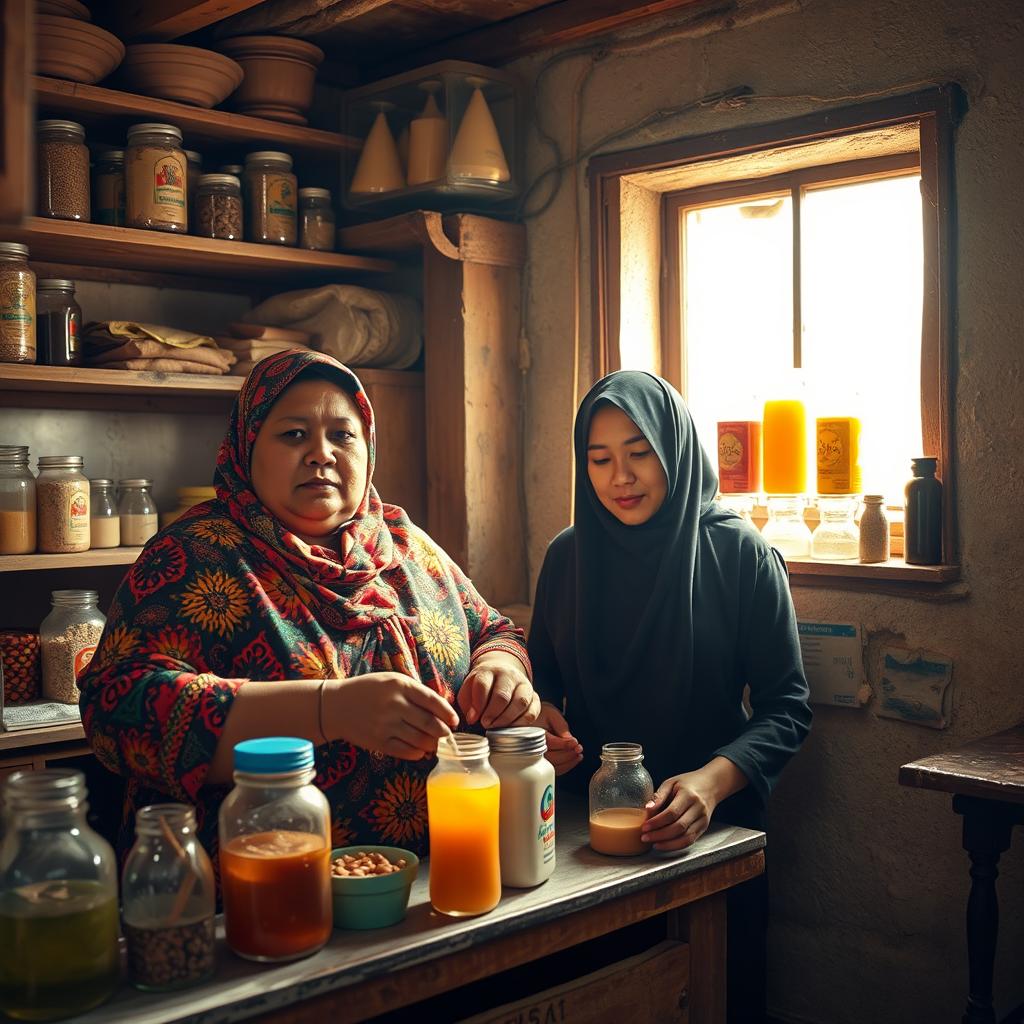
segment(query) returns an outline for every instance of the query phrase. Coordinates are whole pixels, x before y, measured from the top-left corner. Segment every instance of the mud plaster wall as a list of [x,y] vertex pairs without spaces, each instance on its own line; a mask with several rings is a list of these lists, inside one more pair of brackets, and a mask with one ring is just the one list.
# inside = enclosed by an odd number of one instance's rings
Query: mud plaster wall
[[[928,647],[955,658],[953,725],[941,733],[876,717],[872,712],[818,708],[812,736],[780,784],[773,802],[769,857],[772,885],[770,1003],[779,1016],[831,1024],[958,1020],[967,986],[963,912],[968,879],[958,820],[944,795],[898,787],[898,765],[1024,720],[1024,683],[1019,654],[1024,616],[1024,538],[1020,512],[1024,489],[1024,320],[1020,292],[1024,239],[1024,7],[1016,0],[964,3],[959,0],[812,0],[760,22],[674,42],[636,55],[610,55],[596,66],[582,99],[581,145],[637,121],[651,110],[743,83],[766,95],[839,97],[889,89],[912,91],[916,83],[960,80],[971,97],[956,142],[958,311],[956,413],[959,527],[963,580],[956,600],[937,601],[793,588],[798,613],[803,619],[860,622],[869,640],[869,664],[882,637]],[[547,542],[569,521],[571,466],[569,440],[574,409],[572,276],[573,190],[568,175],[552,207],[529,223],[529,304],[527,327],[533,364],[527,381],[528,429],[526,451],[530,569],[535,581]],[[1024,941],[1024,834],[1000,862],[1001,929],[996,1004],[1004,1013],[1024,996],[1020,965]],[[732,127],[776,121],[818,108],[814,99],[763,100],[738,110],[700,112],[618,142],[619,149]],[[555,69],[539,97],[548,128],[568,149],[572,89],[587,60],[578,56]],[[581,173],[578,202],[581,218],[581,386],[590,381],[589,196]],[[549,155],[534,137],[527,153],[533,172],[545,166]],[[517,64],[529,81],[544,57]]]

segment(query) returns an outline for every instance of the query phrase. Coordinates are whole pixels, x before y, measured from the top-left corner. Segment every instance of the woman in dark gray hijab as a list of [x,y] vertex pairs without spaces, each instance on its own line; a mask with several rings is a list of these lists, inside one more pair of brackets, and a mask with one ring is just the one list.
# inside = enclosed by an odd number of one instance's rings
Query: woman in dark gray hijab
[[[585,792],[604,742],[639,742],[657,787],[643,835],[658,850],[684,850],[706,830],[712,818],[763,829],[768,796],[777,778],[808,732],[811,716],[785,562],[750,523],[717,505],[718,478],[699,442],[683,398],[664,380],[644,372],[620,371],[600,380],[583,400],[575,422],[576,522],[554,539],[547,551],[537,586],[529,646],[551,758],[568,788]],[[750,715],[743,706],[744,688],[749,687]]]

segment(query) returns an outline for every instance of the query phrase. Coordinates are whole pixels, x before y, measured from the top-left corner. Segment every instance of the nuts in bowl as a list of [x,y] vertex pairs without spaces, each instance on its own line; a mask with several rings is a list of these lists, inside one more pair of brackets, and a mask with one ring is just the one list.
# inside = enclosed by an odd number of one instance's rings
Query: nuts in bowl
[[331,883],[335,928],[368,929],[388,926],[400,922],[405,916],[412,885],[418,873],[419,858],[412,852],[398,847],[380,846],[352,846],[331,850]]

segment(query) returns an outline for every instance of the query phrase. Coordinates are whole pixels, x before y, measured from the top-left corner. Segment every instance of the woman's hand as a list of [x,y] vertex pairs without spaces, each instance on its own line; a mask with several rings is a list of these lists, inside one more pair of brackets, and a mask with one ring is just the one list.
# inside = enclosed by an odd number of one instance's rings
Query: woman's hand
[[450,734],[458,724],[457,712],[440,695],[409,676],[394,672],[376,672],[341,680],[329,680],[323,698],[323,727],[325,735],[341,738],[367,750],[379,751],[398,758],[414,761],[433,755],[439,738]]
[[668,778],[658,788],[646,807],[648,817],[643,826],[642,839],[662,851],[682,850],[693,844],[708,828],[715,809],[721,800],[747,786],[747,778],[734,763],[719,755],[701,769]]
[[520,660],[502,651],[486,652],[472,662],[470,670],[458,693],[457,702],[467,724],[471,725],[479,721],[485,729],[530,725],[536,720],[540,709],[540,702]]
[[582,747],[570,731],[566,719],[555,706],[547,702],[543,702],[535,724],[545,729],[547,733],[547,748],[546,757],[555,769],[556,776],[566,773],[582,761],[583,753]]

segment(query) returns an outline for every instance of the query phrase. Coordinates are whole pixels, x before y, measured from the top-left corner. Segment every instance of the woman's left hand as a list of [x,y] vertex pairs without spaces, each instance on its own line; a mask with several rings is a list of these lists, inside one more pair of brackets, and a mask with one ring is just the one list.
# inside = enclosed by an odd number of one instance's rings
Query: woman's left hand
[[515,725],[529,725],[536,721],[540,710],[540,701],[520,661],[512,655],[499,651],[485,653],[474,661],[458,693],[457,702],[466,723],[472,725],[478,721],[486,728],[502,728]]

